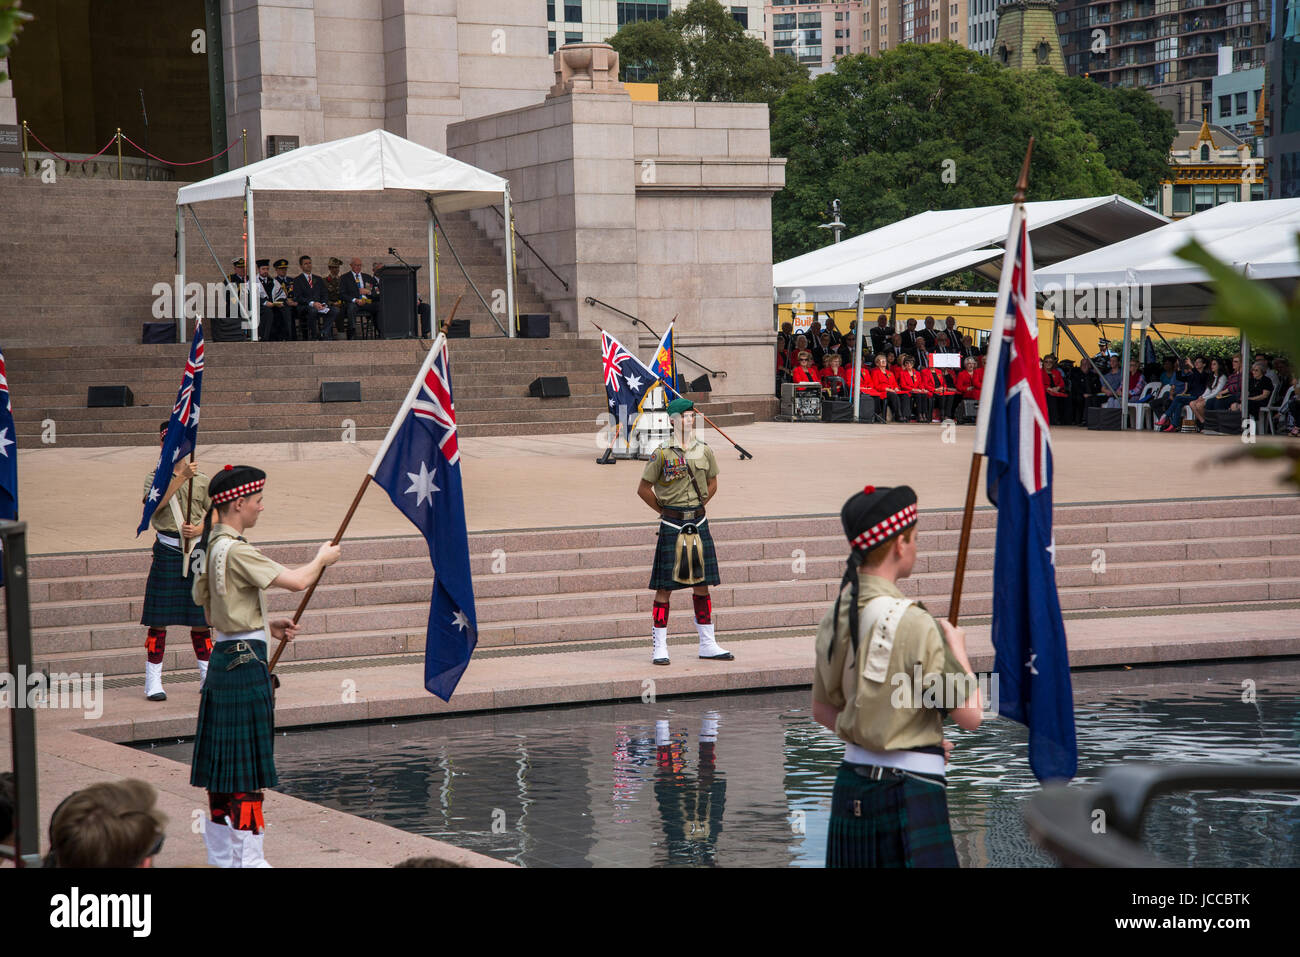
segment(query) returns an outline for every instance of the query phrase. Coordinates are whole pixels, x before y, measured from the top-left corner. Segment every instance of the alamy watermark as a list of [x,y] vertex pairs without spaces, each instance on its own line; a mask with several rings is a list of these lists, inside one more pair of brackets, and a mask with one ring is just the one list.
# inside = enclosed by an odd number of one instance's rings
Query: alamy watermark
[[1042,287],[1044,309],[1051,312],[1057,319],[1070,319],[1123,321],[1126,316],[1144,325],[1150,320],[1152,290],[1150,284],[1125,284],[1076,282],[1073,275],[1067,275],[1065,284],[1050,281]]
[[15,708],[81,710],[87,719],[97,719],[103,715],[103,673],[48,673],[39,671],[29,674],[25,666],[20,665],[16,675],[8,672],[0,672],[0,708]]

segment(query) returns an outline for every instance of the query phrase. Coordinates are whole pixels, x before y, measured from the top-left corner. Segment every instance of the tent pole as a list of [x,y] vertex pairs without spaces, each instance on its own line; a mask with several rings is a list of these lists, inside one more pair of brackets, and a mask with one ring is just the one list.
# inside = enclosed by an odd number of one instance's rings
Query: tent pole
[[864,284],[859,283],[856,311],[854,365],[852,393],[852,421],[856,423],[859,419],[859,399],[863,341],[864,307]]
[[1059,358],[1060,326],[1059,320],[1054,315],[1053,320],[1052,343],[1052,354]]
[[245,269],[250,279],[246,286],[248,292],[249,302],[246,312],[246,317],[250,324],[251,341],[259,341],[260,311],[260,301],[256,295],[256,285],[259,281],[256,264],[254,198],[250,178],[246,177],[245,195],[247,220],[246,229],[246,241],[247,247]]
[[426,278],[429,284],[430,329],[430,336],[436,336],[438,331],[437,279],[436,274],[435,228],[432,211],[430,208],[427,223],[427,235],[429,270]]
[[184,206],[177,204],[177,276],[176,301],[172,307],[176,318],[179,343],[186,343],[186,327],[184,315],[184,296],[186,265],[186,258]]
[[1241,363],[1240,408],[1242,419],[1240,432],[1244,435],[1246,423],[1249,419],[1248,404],[1250,374],[1248,365],[1249,351],[1249,344],[1248,337],[1243,329],[1241,337]]
[[515,270],[514,252],[513,211],[509,185],[507,182],[503,195],[504,221],[505,232],[504,241],[506,256],[506,279],[508,336],[512,338],[516,337],[514,274]]
[[1124,316],[1121,377],[1119,390],[1121,402],[1120,430],[1125,430],[1127,426],[1127,413],[1129,406],[1129,381],[1131,357],[1130,341],[1132,326],[1132,320],[1130,311],[1126,309]]

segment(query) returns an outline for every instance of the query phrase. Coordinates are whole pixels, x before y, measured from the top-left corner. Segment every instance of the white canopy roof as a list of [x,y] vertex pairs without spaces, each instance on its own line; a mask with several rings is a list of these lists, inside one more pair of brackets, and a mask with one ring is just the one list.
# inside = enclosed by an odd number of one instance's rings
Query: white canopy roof
[[1300,274],[1300,251],[1296,237],[1300,230],[1300,198],[1227,203],[1135,237],[1035,271],[1035,283],[1040,292],[1049,283],[1068,289],[1084,283],[1115,287],[1151,287],[1152,321],[1190,323],[1207,321],[1204,312],[1214,298],[1214,287],[1202,269],[1177,257],[1174,252],[1194,237],[1220,260],[1234,265],[1248,277],[1269,281],[1285,295],[1290,295]]
[[438,212],[450,212],[502,203],[508,185],[507,180],[417,144],[384,130],[374,130],[354,136],[297,149],[179,188],[177,206],[243,195],[247,178],[253,190],[352,191],[407,189],[431,193]]
[[[1010,223],[1012,204],[964,209],[929,211],[774,265],[772,278],[777,302],[810,301],[823,308],[856,303],[859,284],[865,283],[865,305],[875,308],[890,303],[896,294],[973,266],[996,280],[1001,268],[1002,249]],[[1081,199],[1026,203],[1035,264],[1049,264],[1145,232],[1168,222],[1165,218],[1117,195]]]

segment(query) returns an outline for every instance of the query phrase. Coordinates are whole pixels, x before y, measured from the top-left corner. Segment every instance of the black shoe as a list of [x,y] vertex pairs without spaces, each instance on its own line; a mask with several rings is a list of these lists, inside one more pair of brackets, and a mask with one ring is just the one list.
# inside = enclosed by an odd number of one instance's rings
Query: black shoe
[[666,666],[670,665],[670,659],[666,658],[656,658],[651,660],[653,665]]
[[157,702],[159,702],[167,700],[167,696],[164,692],[160,691],[152,695],[147,696],[147,700]]
[[724,654],[712,656],[699,656],[701,660],[710,660],[727,661],[734,660],[734,655],[729,652],[722,653]]

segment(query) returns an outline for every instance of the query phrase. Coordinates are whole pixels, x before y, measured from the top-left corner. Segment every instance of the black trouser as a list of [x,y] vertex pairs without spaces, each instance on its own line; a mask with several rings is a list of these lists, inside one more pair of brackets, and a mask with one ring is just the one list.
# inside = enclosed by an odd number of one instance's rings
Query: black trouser
[[1061,425],[1066,424],[1069,410],[1068,397],[1054,395],[1050,393],[1046,395],[1049,417],[1049,425]]
[[954,394],[945,394],[935,393],[933,399],[939,408],[941,420],[946,420],[952,418],[953,409],[957,396]]
[[909,417],[911,408],[910,396],[894,392],[887,392],[886,403],[895,422],[902,421]]
[[265,307],[263,315],[270,315],[268,340],[273,341],[294,341],[296,337],[294,325],[294,308],[284,304],[279,304]]
[[918,421],[925,422],[931,421],[933,410],[933,398],[931,394],[925,393],[912,393],[911,399],[916,415]]
[[431,310],[429,304],[421,302],[417,304],[417,311],[419,319],[420,336],[424,338],[429,338],[431,333]]
[[331,340],[335,338],[334,326],[339,316],[338,308],[330,305],[327,312],[319,312],[309,304],[300,304],[297,308],[298,320],[302,327],[304,339]]
[[364,304],[350,302],[347,306],[346,318],[347,322],[347,338],[352,339],[356,338],[357,319],[358,315],[369,316],[373,326],[377,313],[377,308],[373,302]]

